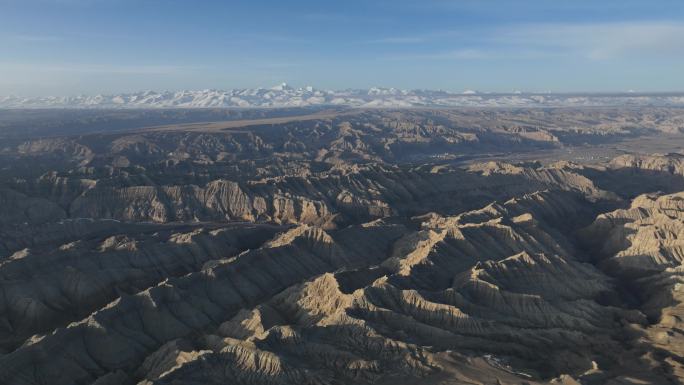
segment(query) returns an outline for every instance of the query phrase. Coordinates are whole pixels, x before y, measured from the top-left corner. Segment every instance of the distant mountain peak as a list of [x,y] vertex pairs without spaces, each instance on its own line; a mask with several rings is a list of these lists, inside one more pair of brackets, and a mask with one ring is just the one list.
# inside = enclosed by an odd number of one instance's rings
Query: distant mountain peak
[[271,90],[278,91],[286,91],[295,90],[285,82],[283,82],[273,87],[272,86]]
[[161,92],[149,90],[137,92],[111,95],[77,96],[21,97],[0,95],[0,108],[218,108],[274,108],[320,106],[344,106],[362,108],[443,107],[556,107],[611,106],[684,106],[684,94],[647,94],[633,93],[603,94],[541,94],[513,92],[506,94],[481,93],[473,90],[466,90],[460,93],[430,90],[404,90],[395,88],[375,87],[365,90],[318,90],[311,86],[295,88],[284,82],[271,88],[218,90],[214,89],[166,91]]

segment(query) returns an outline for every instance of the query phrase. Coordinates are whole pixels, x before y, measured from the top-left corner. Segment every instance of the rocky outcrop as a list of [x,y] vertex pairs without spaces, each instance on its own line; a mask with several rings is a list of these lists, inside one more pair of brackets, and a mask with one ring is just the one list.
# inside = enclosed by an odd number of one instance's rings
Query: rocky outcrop
[[[305,223],[329,228],[397,215],[411,215],[434,211],[455,213],[485,205],[493,200],[504,200],[541,190],[559,190],[579,193],[591,200],[614,200],[614,196],[595,187],[590,180],[578,174],[558,168],[535,168],[498,164],[485,164],[465,170],[445,167],[436,172],[425,168],[405,168],[380,166],[340,167],[330,171],[304,177],[294,176],[238,182],[221,179],[210,181],[203,185],[161,185],[149,184],[149,179],[138,177],[128,181],[134,185],[122,187],[90,179],[71,179],[50,173],[44,175],[36,182],[14,186],[45,201],[47,205],[54,201],[54,210],[63,209],[69,218],[113,219],[130,222],[140,221],[161,223],[191,221],[267,221],[282,224]],[[57,212],[52,217],[60,218]]]
[[622,155],[611,160],[608,165],[611,168],[617,169],[628,168],[651,171],[666,172],[671,174],[684,175],[684,155],[678,154],[669,154],[665,156],[661,155],[652,155],[648,156],[638,155]]
[[100,218],[110,218],[128,221],[150,221],[162,223],[181,221],[233,220],[252,221],[260,220],[281,223],[323,223],[330,218],[326,204],[299,196],[275,195],[266,198],[259,196],[248,196],[237,183],[218,179],[208,184],[203,188],[196,186],[137,186],[120,189],[104,188],[94,188],[87,191],[70,204],[70,216],[75,217]]
[[[664,130],[673,141],[682,121],[680,111],[653,108],[640,111],[593,110],[338,110],[293,118],[296,111],[119,111],[120,117],[81,112],[82,119],[40,138],[50,125],[39,119],[25,122],[28,131],[2,129],[10,114],[0,124],[0,384],[26,385],[289,384],[571,384],[678,383],[682,378],[683,264],[684,177],[679,156],[623,156],[602,164],[588,164],[595,151],[618,152],[618,146],[596,144],[634,138]],[[124,132],[125,120],[156,127]],[[531,159],[540,148],[543,160],[509,163],[500,159]],[[202,115],[231,121],[191,124]],[[581,160],[545,163],[558,155]],[[101,130],[94,133],[84,127],[97,122]],[[234,120],[258,116],[258,122]]]
[[[211,326],[237,313],[242,308],[253,306],[303,279],[341,267],[336,256],[336,248],[328,245],[324,234],[293,229],[298,235],[285,237],[286,241],[248,252],[202,271],[179,278],[166,280],[135,295],[125,295],[85,318],[2,357],[0,381],[19,384],[39,381],[58,367],[63,375],[50,377],[53,384],[67,384],[91,381],[118,370],[131,372],[150,354],[161,346],[163,342],[179,338]],[[395,226],[376,226],[364,230],[371,233],[377,244],[382,247],[397,238],[402,230]],[[344,262],[352,267],[361,262],[373,263],[373,255],[358,255],[350,252]],[[58,348],[64,353],[53,358],[50,352]],[[341,233],[340,240],[348,236]],[[108,346],[104,350],[97,346]],[[376,254],[375,259],[383,256]]]
[[616,211],[598,216],[595,222],[582,233],[587,242],[599,243],[602,255],[607,258],[602,262],[609,265],[614,274],[624,275],[643,275],[661,271],[669,267],[676,267],[680,265],[684,257],[684,243],[679,239],[684,233],[682,222],[684,218],[684,193],[660,196],[655,194],[643,195],[634,199],[630,208]]
[[[145,384],[238,382],[254,384],[297,383],[326,384],[332,376],[344,383],[372,383],[402,376],[409,378],[431,378],[454,368],[446,352],[456,350],[479,358],[489,353],[501,358],[482,360],[489,371],[549,378],[568,372],[578,375],[591,370],[598,357],[619,356],[621,326],[616,319],[637,323],[646,322],[640,314],[601,304],[598,300],[614,290],[611,280],[590,265],[578,261],[568,239],[554,230],[543,230],[540,225],[557,217],[583,213],[572,208],[588,202],[580,192],[544,191],[450,217],[434,214],[415,219],[422,223],[418,229],[386,219],[328,232],[316,226],[298,225],[273,237],[258,248],[240,253],[217,252],[226,256],[204,264],[203,270],[162,281],[135,294],[126,294],[62,329],[33,339],[1,358],[0,380],[19,384],[35,382],[57,368],[66,368],[61,376],[51,376],[51,383],[107,382],[125,373],[127,383],[141,381]],[[146,239],[127,236],[108,237],[92,245],[101,253],[134,253],[146,249]],[[219,235],[218,230],[195,230],[170,234],[167,242],[186,248]],[[65,353],[51,359],[41,358],[58,347]]]
[[[684,292],[681,287],[684,280],[683,250],[684,228],[684,193],[667,195],[649,194],[640,196],[634,199],[629,208],[600,215],[592,225],[583,230],[582,235],[585,241],[599,250],[600,265],[604,271],[620,279],[626,291],[632,294],[638,307],[648,316],[651,324],[643,330],[642,347],[638,351],[642,356],[642,360],[650,362],[653,370],[666,371],[673,378],[681,379],[684,374],[684,367],[681,363],[684,356],[684,335],[680,332],[684,326]],[[656,357],[648,347],[656,348],[659,352]]]
[[27,248],[16,252],[8,259],[0,262],[0,329],[0,349],[10,351],[16,348],[32,335],[45,333],[81,319],[99,308],[123,295],[134,293],[143,290],[169,278],[200,270],[205,263],[214,259],[228,258],[244,250],[257,247],[279,229],[273,226],[238,225],[206,228],[159,227],[149,227],[142,233],[122,233],[107,237],[73,241],[45,251],[38,245],[35,251]]

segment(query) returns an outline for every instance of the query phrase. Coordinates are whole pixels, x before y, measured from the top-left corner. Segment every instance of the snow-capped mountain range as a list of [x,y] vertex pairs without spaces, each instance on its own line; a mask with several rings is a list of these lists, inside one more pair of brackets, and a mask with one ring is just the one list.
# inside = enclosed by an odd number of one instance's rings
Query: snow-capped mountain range
[[509,93],[482,93],[470,90],[459,93],[443,91],[417,90],[403,90],[392,88],[373,88],[366,90],[321,90],[310,87],[294,88],[284,83],[271,88],[163,92],[147,91],[127,94],[59,97],[30,97],[0,96],[0,108],[260,108],[326,106],[341,106],[371,108],[392,107],[560,107],[603,106],[684,106],[684,93],[650,94],[627,93],[615,94],[537,94],[517,92]]

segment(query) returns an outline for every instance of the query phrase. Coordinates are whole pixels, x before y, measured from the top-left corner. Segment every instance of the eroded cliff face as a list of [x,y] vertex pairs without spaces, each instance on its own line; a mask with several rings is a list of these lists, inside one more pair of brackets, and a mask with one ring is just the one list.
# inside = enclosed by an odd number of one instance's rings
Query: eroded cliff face
[[[310,383],[372,383],[410,378],[435,383],[446,373],[456,371],[464,381],[515,383],[521,379],[547,379],[567,374],[579,380],[610,378],[622,361],[629,359],[634,369],[649,368],[639,357],[624,351],[624,343],[638,343],[633,328],[649,328],[646,313],[609,304],[604,300],[616,292],[616,281],[591,264],[556,223],[585,216],[590,200],[580,192],[541,191],[450,217],[433,213],[405,221],[382,219],[337,230],[303,224],[287,229],[236,226],[211,230],[198,226],[184,233],[170,228],[163,234],[150,223],[151,235],[109,237],[87,244],[72,242],[38,260],[26,250],[1,266],[7,276],[13,271],[35,272],[25,283],[48,282],[26,264],[67,258],[80,248],[94,248],[103,259],[121,261],[124,254],[133,265],[136,255],[146,255],[148,267],[121,271],[113,278],[107,270],[98,269],[95,287],[78,278],[77,269],[104,263],[72,256],[71,272],[55,275],[66,281],[53,284],[78,288],[71,297],[63,290],[43,291],[32,296],[34,304],[60,304],[68,313],[69,303],[91,304],[91,315],[72,315],[73,322],[48,334],[29,338],[31,333],[45,331],[44,325],[67,321],[35,305],[6,304],[9,325],[22,325],[20,329],[8,329],[1,381],[12,383],[39,383],[48,377],[51,384],[92,383],[251,383],[255,384]],[[246,231],[256,243],[239,253]],[[109,286],[121,291],[116,299],[107,304]],[[134,284],[148,289],[122,291]],[[175,255],[155,261],[150,255]],[[177,278],[160,279],[160,271]]]
[[[209,130],[194,126],[20,141],[0,148],[0,159],[11,161],[0,173],[0,384],[100,385],[205,384],[572,384],[677,383],[683,381],[682,319],[684,184],[679,155],[623,156],[601,164],[485,161],[460,166],[423,157],[444,151],[482,151],[507,146],[516,149],[553,148],[595,136],[636,135],[641,129],[615,115],[600,129],[581,120],[556,121],[565,111],[531,113],[544,127],[520,123],[521,112],[361,111],[337,118]],[[581,127],[569,133],[566,124]]]
[[600,247],[599,266],[608,274],[618,277],[641,311],[648,316],[651,323],[643,329],[641,339],[645,345],[658,348],[657,353],[643,347],[640,352],[647,360],[656,355],[660,365],[659,369],[681,379],[684,372],[682,364],[684,336],[681,332],[684,318],[683,264],[684,256],[684,193],[666,195],[652,194],[642,195],[634,199],[629,208],[600,215],[593,224],[583,231],[583,235],[588,241],[597,243]]
[[[209,182],[204,185],[141,185],[120,187],[105,183],[41,176],[35,187],[15,187],[33,192],[37,197],[29,198],[14,190],[4,190],[8,208],[18,212],[9,212],[3,218],[6,222],[58,220],[64,217],[81,218],[113,219],[130,222],[139,222],[256,221],[284,224],[305,223],[329,228],[396,215],[411,215],[434,211],[453,213],[478,207],[494,200],[504,200],[524,194],[547,189],[581,192],[592,199],[614,199],[614,194],[597,188],[590,179],[567,170],[552,167],[522,168],[493,163],[471,167],[467,170],[451,167],[435,170],[424,167],[413,168],[371,165],[358,167],[344,167],[305,177],[296,176],[246,181],[240,183],[222,179]],[[36,211],[24,210],[11,204],[10,200],[18,201]]]
[[282,228],[274,226],[244,225],[202,227],[198,226],[150,226],[141,227],[121,226],[114,235],[70,240],[54,248],[39,243],[17,251],[8,258],[0,262],[2,280],[0,308],[0,322],[3,326],[0,330],[0,347],[5,351],[11,351],[27,341],[32,336],[66,326],[70,322],[79,320],[122,295],[132,294],[172,277],[180,276],[201,269],[204,264],[216,259],[229,257],[249,248],[256,247]]

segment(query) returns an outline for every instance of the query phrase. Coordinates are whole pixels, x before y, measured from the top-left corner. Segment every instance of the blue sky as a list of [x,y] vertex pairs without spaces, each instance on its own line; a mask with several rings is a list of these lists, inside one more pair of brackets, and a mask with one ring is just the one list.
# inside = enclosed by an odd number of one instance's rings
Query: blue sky
[[322,88],[366,88],[374,86],[455,90],[567,92],[580,91],[684,91],[684,0],[419,0],[349,0],[233,1],[203,0],[0,0],[0,95],[62,95],[128,92],[146,89],[165,90],[270,86],[283,81],[298,86],[311,85]]

